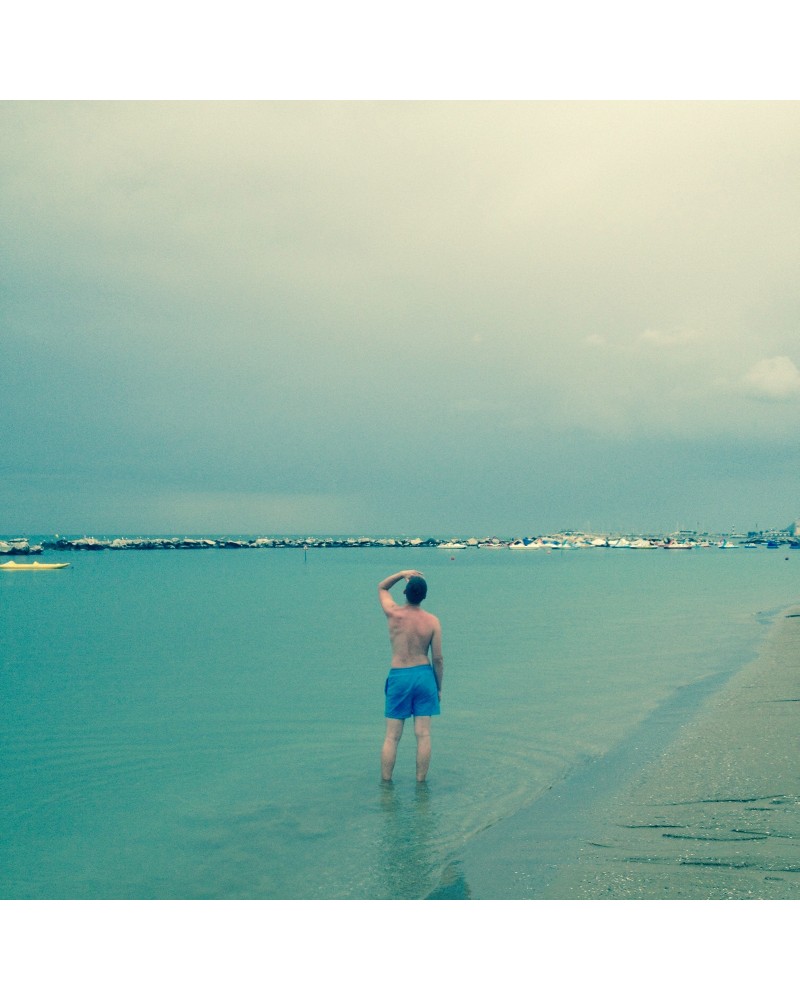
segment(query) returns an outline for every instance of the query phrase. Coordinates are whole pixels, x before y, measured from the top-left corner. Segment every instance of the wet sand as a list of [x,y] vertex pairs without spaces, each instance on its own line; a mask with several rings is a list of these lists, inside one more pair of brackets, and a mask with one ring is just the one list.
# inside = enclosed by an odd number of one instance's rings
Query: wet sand
[[618,747],[604,757],[583,763],[523,810],[478,833],[455,857],[429,899],[652,900],[800,899],[800,607],[779,613],[755,658],[732,675],[712,677],[678,691]]
[[682,726],[670,746],[594,808],[575,861],[560,867],[540,898],[557,899],[757,899],[800,900],[800,607],[782,613],[772,627],[758,659],[743,668],[705,702],[695,717]]

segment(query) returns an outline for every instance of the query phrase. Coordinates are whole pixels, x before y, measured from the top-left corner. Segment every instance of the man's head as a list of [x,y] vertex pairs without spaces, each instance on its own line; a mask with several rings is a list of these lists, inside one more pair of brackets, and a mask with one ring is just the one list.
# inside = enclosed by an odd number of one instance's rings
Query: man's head
[[419,605],[425,598],[427,594],[427,582],[420,576],[413,576],[408,578],[404,593],[407,599],[410,604]]

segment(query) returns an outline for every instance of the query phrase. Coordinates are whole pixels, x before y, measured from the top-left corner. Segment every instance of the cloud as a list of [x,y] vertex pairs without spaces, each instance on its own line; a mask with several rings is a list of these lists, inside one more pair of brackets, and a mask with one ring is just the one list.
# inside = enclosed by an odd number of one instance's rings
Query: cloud
[[639,341],[659,347],[670,348],[687,344],[697,339],[697,335],[694,331],[686,329],[682,329],[665,332],[657,329],[647,329],[639,337]]
[[764,359],[755,364],[743,378],[743,383],[748,391],[759,398],[769,400],[785,400],[800,395],[800,372],[792,360],[786,356],[779,356]]

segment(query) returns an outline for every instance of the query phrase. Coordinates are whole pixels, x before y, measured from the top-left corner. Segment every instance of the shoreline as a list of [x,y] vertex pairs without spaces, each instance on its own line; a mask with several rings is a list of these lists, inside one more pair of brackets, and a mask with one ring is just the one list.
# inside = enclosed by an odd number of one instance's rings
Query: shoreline
[[752,661],[678,690],[612,752],[573,771],[530,806],[474,836],[452,863],[429,899],[503,899],[579,900],[602,899],[800,899],[800,767],[797,763],[796,734],[800,710],[800,607],[789,606],[778,612]]

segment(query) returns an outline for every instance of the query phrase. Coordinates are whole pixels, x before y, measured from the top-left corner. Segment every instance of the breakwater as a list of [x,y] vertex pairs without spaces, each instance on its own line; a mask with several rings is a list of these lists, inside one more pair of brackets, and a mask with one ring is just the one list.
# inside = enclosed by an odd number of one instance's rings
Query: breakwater
[[548,536],[522,537],[447,538],[437,537],[333,537],[329,536],[189,537],[185,536],[159,537],[148,536],[128,537],[96,536],[39,538],[34,543],[25,538],[0,539],[0,555],[35,555],[47,550],[66,552],[73,551],[203,549],[270,549],[419,548],[459,549],[478,548],[524,550],[528,551],[585,548],[643,549],[748,548],[800,548],[800,538],[783,534],[736,536],[719,535],[709,536],[674,535],[670,537],[593,535],[566,532]]
[[196,549],[355,548],[383,547],[400,548],[462,548],[486,545],[501,546],[509,543],[496,539],[450,540],[430,537],[426,539],[353,537],[344,538],[324,537],[258,537],[254,538],[218,537],[88,537],[77,538],[56,537],[33,542],[20,538],[0,542],[0,555],[29,555],[38,554],[45,550],[60,551],[147,550]]

